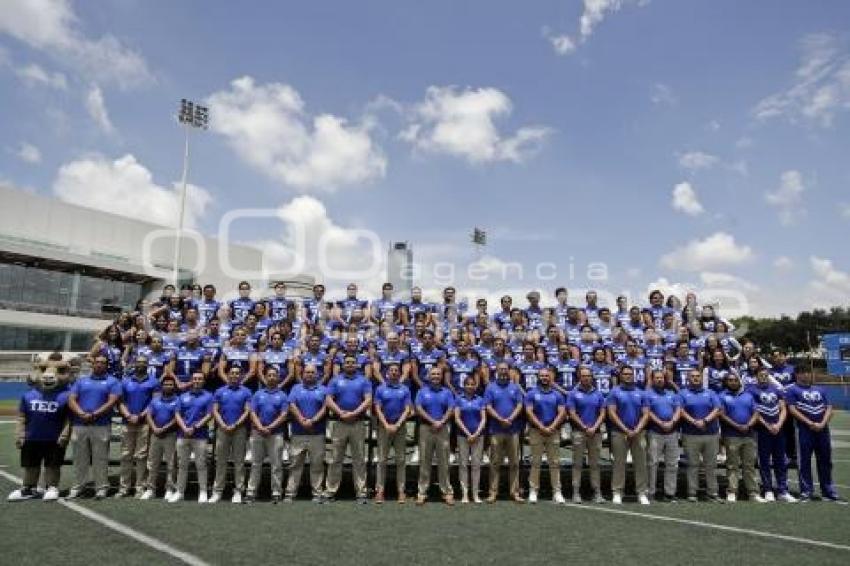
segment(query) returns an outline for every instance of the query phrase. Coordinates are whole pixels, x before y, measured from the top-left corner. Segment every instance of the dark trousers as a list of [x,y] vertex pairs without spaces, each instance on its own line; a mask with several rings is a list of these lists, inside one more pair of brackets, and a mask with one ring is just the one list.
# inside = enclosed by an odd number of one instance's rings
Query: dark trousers
[[[761,429],[757,430],[758,461],[762,491],[775,491],[779,494],[788,493],[787,481],[786,444],[784,429],[774,435],[766,430]],[[775,476],[776,483],[772,482]]]
[[796,424],[794,419],[789,416],[785,421],[781,432],[784,436],[785,442],[785,453],[788,459],[788,462],[797,462]]
[[799,444],[799,470],[801,493],[811,496],[814,490],[811,462],[812,453],[815,455],[818,475],[818,480],[821,487],[821,493],[825,496],[834,497],[836,493],[832,480],[832,468],[830,434],[828,427],[818,432],[812,430],[805,426],[798,426]]

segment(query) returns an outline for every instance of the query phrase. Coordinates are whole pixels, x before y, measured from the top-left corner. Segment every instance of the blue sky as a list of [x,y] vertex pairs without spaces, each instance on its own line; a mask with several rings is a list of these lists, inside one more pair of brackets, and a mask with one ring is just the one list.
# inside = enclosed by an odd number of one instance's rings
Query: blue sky
[[[212,129],[193,137],[191,223],[203,232],[215,232],[222,213],[238,207],[281,209],[281,219],[239,223],[238,237],[285,258],[294,233],[285,223],[303,223],[312,239],[330,233],[333,258],[348,266],[361,247],[351,243],[352,229],[372,229],[381,240],[409,239],[423,265],[422,284],[436,283],[429,267],[440,260],[457,264],[461,273],[475,257],[467,238],[474,224],[487,228],[491,238],[482,261],[489,278],[473,282],[461,274],[455,283],[491,294],[504,289],[553,288],[562,282],[578,292],[590,286],[641,297],[655,284],[676,290],[728,288],[746,295],[751,312],[772,314],[849,302],[850,165],[847,160],[850,101],[850,4],[840,1],[561,0],[526,3],[488,1],[255,3],[118,1],[109,3],[9,0],[0,3],[0,180],[22,188],[161,223],[172,222],[181,168],[182,134],[173,117],[182,96],[208,102],[212,111]],[[605,263],[608,280],[587,280],[589,262]],[[556,264],[555,280],[535,278],[536,264]],[[505,262],[523,265],[523,278],[500,276]],[[381,276],[363,278],[372,289]],[[307,271],[319,269],[310,253]]]

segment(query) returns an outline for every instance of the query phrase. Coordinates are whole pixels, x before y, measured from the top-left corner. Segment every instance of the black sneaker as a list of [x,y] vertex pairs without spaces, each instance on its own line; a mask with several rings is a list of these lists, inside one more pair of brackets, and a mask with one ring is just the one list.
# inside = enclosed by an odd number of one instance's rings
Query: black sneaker
[[368,499],[365,497],[357,497],[356,501],[355,502],[360,505],[364,505],[368,504]]
[[288,495],[284,497],[283,502],[283,503],[288,504],[294,503],[293,502],[293,497]]
[[675,504],[679,502],[675,496],[669,496],[665,495],[665,502],[671,504]]
[[812,501],[812,497],[811,494],[805,493],[801,493],[798,502],[801,503],[808,503]]
[[847,505],[847,501],[839,496],[838,494],[825,494],[823,497],[824,500],[828,502],[832,502],[834,503]]
[[277,504],[280,503],[281,499],[281,496],[277,494],[273,494],[271,500],[273,504]]
[[712,503],[721,504],[725,502],[721,499],[721,498],[716,495],[708,495],[706,499],[707,499],[708,502]]
[[326,502],[326,500],[323,496],[319,495],[312,497],[311,502],[315,504],[322,504]]
[[252,495],[246,495],[243,500],[244,505],[245,504],[253,504],[255,501],[255,497]]

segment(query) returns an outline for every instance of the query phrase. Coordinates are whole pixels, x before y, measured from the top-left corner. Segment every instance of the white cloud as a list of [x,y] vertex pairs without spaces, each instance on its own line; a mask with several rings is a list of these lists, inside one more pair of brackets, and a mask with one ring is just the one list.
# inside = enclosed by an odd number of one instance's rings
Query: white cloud
[[545,139],[551,134],[551,129],[541,126],[525,126],[510,135],[500,132],[495,123],[496,119],[510,115],[512,111],[512,102],[506,94],[494,88],[465,89],[461,91],[453,86],[442,87],[432,86],[427,89],[425,100],[413,107],[408,116],[411,123],[400,135],[401,139],[410,142],[419,150],[462,157],[473,163],[504,161],[522,162],[537,150]]
[[41,162],[42,156],[38,147],[26,142],[21,142],[18,148],[14,153],[21,161],[32,164],[36,164]]
[[831,260],[811,255],[810,262],[815,278],[810,281],[808,297],[810,302],[809,306],[814,307],[826,308],[834,306],[847,306],[850,302],[850,274],[836,268]]
[[[71,203],[162,225],[172,227],[176,226],[178,221],[180,192],[178,182],[169,187],[160,186],[154,182],[150,171],[136,160],[133,155],[127,154],[111,162],[99,154],[70,162],[61,167],[53,184],[53,191],[57,197]],[[188,184],[185,215],[185,227],[195,227],[213,199],[205,189]]]
[[661,83],[655,83],[652,88],[650,99],[654,104],[661,105],[668,105],[672,106],[678,104],[678,99],[668,85]]
[[719,121],[715,119],[710,121],[706,124],[706,128],[710,131],[715,132],[719,131],[721,129],[721,125]]
[[118,84],[122,89],[151,82],[152,76],[143,58],[112,35],[105,35],[96,39],[89,38],[81,31],[79,19],[72,10],[69,0],[4,0],[0,15],[0,32],[11,36],[33,48],[44,52],[76,68],[87,77],[102,83]]
[[760,101],[753,110],[754,116],[761,121],[777,117],[784,117],[793,122],[805,121],[827,127],[831,126],[837,113],[850,108],[850,55],[842,41],[832,34],[820,33],[805,36],[800,43],[802,55],[791,86],[785,90],[769,96]]
[[[577,44],[583,44],[590,38],[596,28],[604,19],[628,5],[635,5],[641,7],[649,4],[650,0],[583,0],[583,10],[579,20],[579,28],[575,41],[565,34],[555,35],[550,34],[548,29],[544,28],[544,34],[558,54],[563,55],[571,53],[575,50]],[[559,44],[556,40],[561,40]]]
[[794,263],[791,259],[786,256],[779,256],[774,260],[773,265],[776,269],[786,271],[792,269],[794,265]]
[[543,27],[543,35],[550,43],[556,54],[561,55],[568,55],[573,53],[577,47],[573,39],[568,34],[557,34],[552,32],[548,27]]
[[683,246],[677,248],[661,257],[660,264],[665,268],[689,271],[701,271],[714,269],[720,267],[744,264],[754,257],[751,247],[737,244],[733,236],[724,232],[718,232],[702,240],[693,240]]
[[678,162],[680,167],[692,171],[702,169],[709,169],[716,165],[719,161],[719,158],[713,155],[700,151],[689,151],[678,155]]
[[704,286],[716,289],[722,288],[753,292],[758,290],[758,286],[743,278],[723,272],[713,272],[707,271],[700,273],[700,280]]
[[678,183],[674,188],[672,195],[673,199],[671,204],[673,208],[691,216],[696,216],[704,213],[704,208],[700,202],[694,189],[690,183],[686,182]]
[[745,136],[738,139],[735,143],[735,147],[738,149],[746,149],[751,148],[754,144],[754,140],[749,137]]
[[765,200],[771,205],[778,209],[780,220],[784,225],[791,225],[801,215],[805,213],[805,209],[801,208],[802,196],[806,189],[802,176],[798,170],[789,170],[782,173],[779,188],[772,192],[769,191],[765,193]]
[[843,202],[839,204],[839,212],[842,218],[846,220],[850,220],[850,203]]
[[90,116],[102,131],[108,134],[114,133],[114,128],[109,117],[102,91],[97,85],[93,85],[86,96],[85,105]]
[[347,120],[330,114],[310,115],[305,111],[305,103],[293,87],[280,83],[256,84],[252,77],[244,76],[231,82],[231,89],[216,92],[208,98],[211,116],[211,130],[227,138],[231,146],[242,159],[270,177],[290,186],[303,190],[334,190],[345,185],[360,184],[385,176],[387,161],[382,151],[370,137],[369,124],[349,124]]
[[32,63],[15,69],[15,74],[27,84],[34,85],[45,86],[59,90],[67,90],[67,80],[64,74],[57,72],[50,73],[37,64]]

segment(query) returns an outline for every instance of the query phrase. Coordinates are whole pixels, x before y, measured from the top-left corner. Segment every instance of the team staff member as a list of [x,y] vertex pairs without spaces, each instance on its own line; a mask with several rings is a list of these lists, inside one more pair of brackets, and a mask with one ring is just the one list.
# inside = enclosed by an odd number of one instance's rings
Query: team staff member
[[166,465],[166,484],[165,501],[169,500],[174,496],[175,486],[176,413],[179,407],[179,398],[177,394],[177,379],[172,375],[165,375],[160,382],[161,392],[154,396],[145,415],[145,419],[149,430],[149,439],[150,443],[148,448],[146,488],[139,499],[148,500],[154,498],[159,469],[164,458]]
[[212,418],[213,394],[204,389],[205,378],[203,373],[197,372],[192,375],[190,390],[180,396],[178,411],[175,416],[178,427],[176,447],[178,458],[178,470],[177,489],[172,498],[167,501],[172,504],[183,500],[188,480],[189,465],[193,456],[196,468],[199,490],[198,503],[207,503],[207,489],[208,485],[207,468],[207,445],[209,437],[208,424]]
[[415,404],[417,413],[421,422],[419,439],[420,443],[420,458],[417,505],[425,504],[431,475],[431,463],[436,450],[438,472],[438,479],[441,492],[447,505],[454,505],[454,499],[449,479],[449,429],[448,422],[453,413],[454,397],[450,389],[443,384],[444,377],[442,368],[434,367],[429,374],[429,384],[418,391]]
[[121,385],[122,389],[119,411],[124,421],[124,427],[121,444],[120,471],[120,486],[116,498],[126,497],[130,491],[132,483],[132,473],[135,468],[136,482],[136,496],[140,497],[143,493],[146,484],[147,458],[150,430],[146,419],[149,406],[154,394],[160,387],[160,382],[153,376],[148,373],[147,359],[142,355],[135,359],[134,375],[124,378]]
[[759,470],[761,481],[762,495],[767,502],[773,502],[778,498],[781,502],[794,503],[798,501],[788,492],[785,435],[786,426],[785,422],[788,416],[783,389],[771,383],[768,369],[762,366],[757,373],[757,382],[750,390],[755,402],[755,407],[758,414],[758,423],[755,428],[756,432]]
[[390,446],[392,446],[396,468],[396,483],[399,503],[405,503],[406,463],[406,421],[413,411],[410,389],[400,381],[402,373],[399,363],[390,363],[387,368],[386,380],[376,389],[374,407],[379,426],[377,431],[378,453],[375,503],[383,503],[385,495],[386,472]]
[[457,427],[457,442],[459,458],[459,480],[462,492],[461,503],[470,503],[470,493],[475,503],[482,503],[479,495],[480,483],[480,474],[483,452],[483,436],[486,424],[486,412],[484,398],[477,393],[476,379],[471,375],[466,377],[463,384],[463,393],[455,398],[455,420]]
[[216,469],[212,496],[209,502],[216,503],[221,500],[225,486],[228,459],[232,459],[234,470],[234,487],[231,503],[241,503],[244,478],[245,455],[248,435],[247,423],[250,413],[250,402],[252,394],[248,388],[240,384],[241,380],[241,370],[234,365],[228,372],[226,385],[218,389],[214,394],[213,417],[216,427],[215,457]]
[[283,471],[282,467],[283,433],[289,407],[289,403],[286,393],[281,389],[280,378],[277,367],[271,366],[266,369],[264,377],[264,386],[251,397],[249,417],[253,428],[250,437],[251,453],[251,469],[246,498],[247,503],[253,503],[261,478],[264,458],[268,457],[270,463],[272,500],[275,504],[281,500],[282,493]]
[[719,445],[719,428],[718,419],[720,412],[720,400],[715,392],[703,387],[702,372],[694,368],[689,373],[687,379],[687,387],[682,388],[679,394],[682,400],[682,423],[683,445],[688,462],[687,475],[687,483],[688,501],[696,502],[699,479],[699,468],[701,461],[705,472],[707,496],[710,501],[719,502],[716,462]]
[[614,461],[612,483],[612,503],[621,505],[626,476],[627,453],[631,455],[634,471],[636,490],[640,504],[645,505],[650,504],[647,493],[645,434],[644,429],[649,418],[649,411],[644,391],[635,385],[634,369],[630,366],[621,367],[619,379],[620,383],[612,389],[607,398],[607,412],[612,425],[611,436],[611,444]]
[[304,366],[300,383],[296,383],[289,395],[289,405],[292,418],[290,427],[291,437],[291,460],[284,502],[291,502],[296,495],[301,479],[305,459],[309,454],[310,462],[310,482],[312,490],[313,502],[320,504],[323,500],[322,483],[324,478],[326,421],[327,409],[327,387],[319,382],[319,371],[315,365],[309,364]]
[[94,358],[92,373],[77,379],[71,387],[68,404],[72,414],[72,440],[74,447],[75,482],[69,493],[69,498],[79,497],[87,481],[90,465],[93,470],[96,491],[95,498],[100,499],[106,497],[109,486],[108,473],[108,449],[112,412],[121,395],[121,382],[107,372],[107,357],[99,354]]
[[546,453],[551,486],[553,494],[553,503],[560,504],[565,502],[561,491],[560,470],[560,429],[565,413],[565,400],[562,394],[554,388],[552,370],[547,366],[540,370],[538,376],[538,384],[527,393],[525,400],[526,412],[530,426],[529,431],[529,440],[532,458],[529,479],[530,488],[528,502],[533,504],[537,502],[543,453]]
[[586,452],[590,471],[590,482],[594,495],[593,502],[598,503],[605,503],[601,493],[599,458],[602,445],[602,435],[600,430],[606,416],[605,397],[594,385],[592,370],[587,366],[580,366],[578,372],[579,384],[571,390],[567,400],[567,407],[572,424],[572,469],[573,503],[580,504],[582,500],[580,492],[583,461]]
[[649,497],[656,500],[658,463],[664,461],[663,495],[668,501],[675,502],[678,473],[678,463],[680,454],[678,425],[681,415],[681,398],[676,392],[666,386],[666,378],[664,370],[656,369],[651,372],[651,386],[646,393],[649,419],[647,427],[648,433],[648,487]]
[[721,437],[726,450],[727,457],[726,461],[728,482],[727,493],[727,502],[734,503],[737,499],[737,494],[740,478],[743,477],[744,487],[751,501],[764,502],[758,491],[755,472],[756,448],[752,428],[758,421],[758,415],[752,395],[742,387],[741,380],[737,373],[733,372],[726,377],[726,389],[720,394],[721,408]]
[[364,450],[365,431],[362,419],[372,402],[372,388],[368,379],[361,373],[357,371],[358,359],[355,355],[346,354],[343,359],[343,372],[332,379],[329,385],[327,394],[328,406],[340,419],[334,423],[332,435],[332,459],[328,472],[326,486],[328,500],[333,500],[339,488],[346,447],[350,449],[355,490],[358,504],[367,504],[366,479],[366,464]]
[[507,456],[509,467],[509,492],[512,499],[518,503],[524,502],[519,490],[519,435],[521,423],[519,418],[523,409],[523,395],[519,385],[511,379],[509,365],[503,361],[497,364],[496,369],[497,373],[496,380],[488,384],[484,397],[488,419],[491,455],[490,480],[490,492],[486,502],[491,503],[496,502],[499,486],[499,476],[503,461]]

